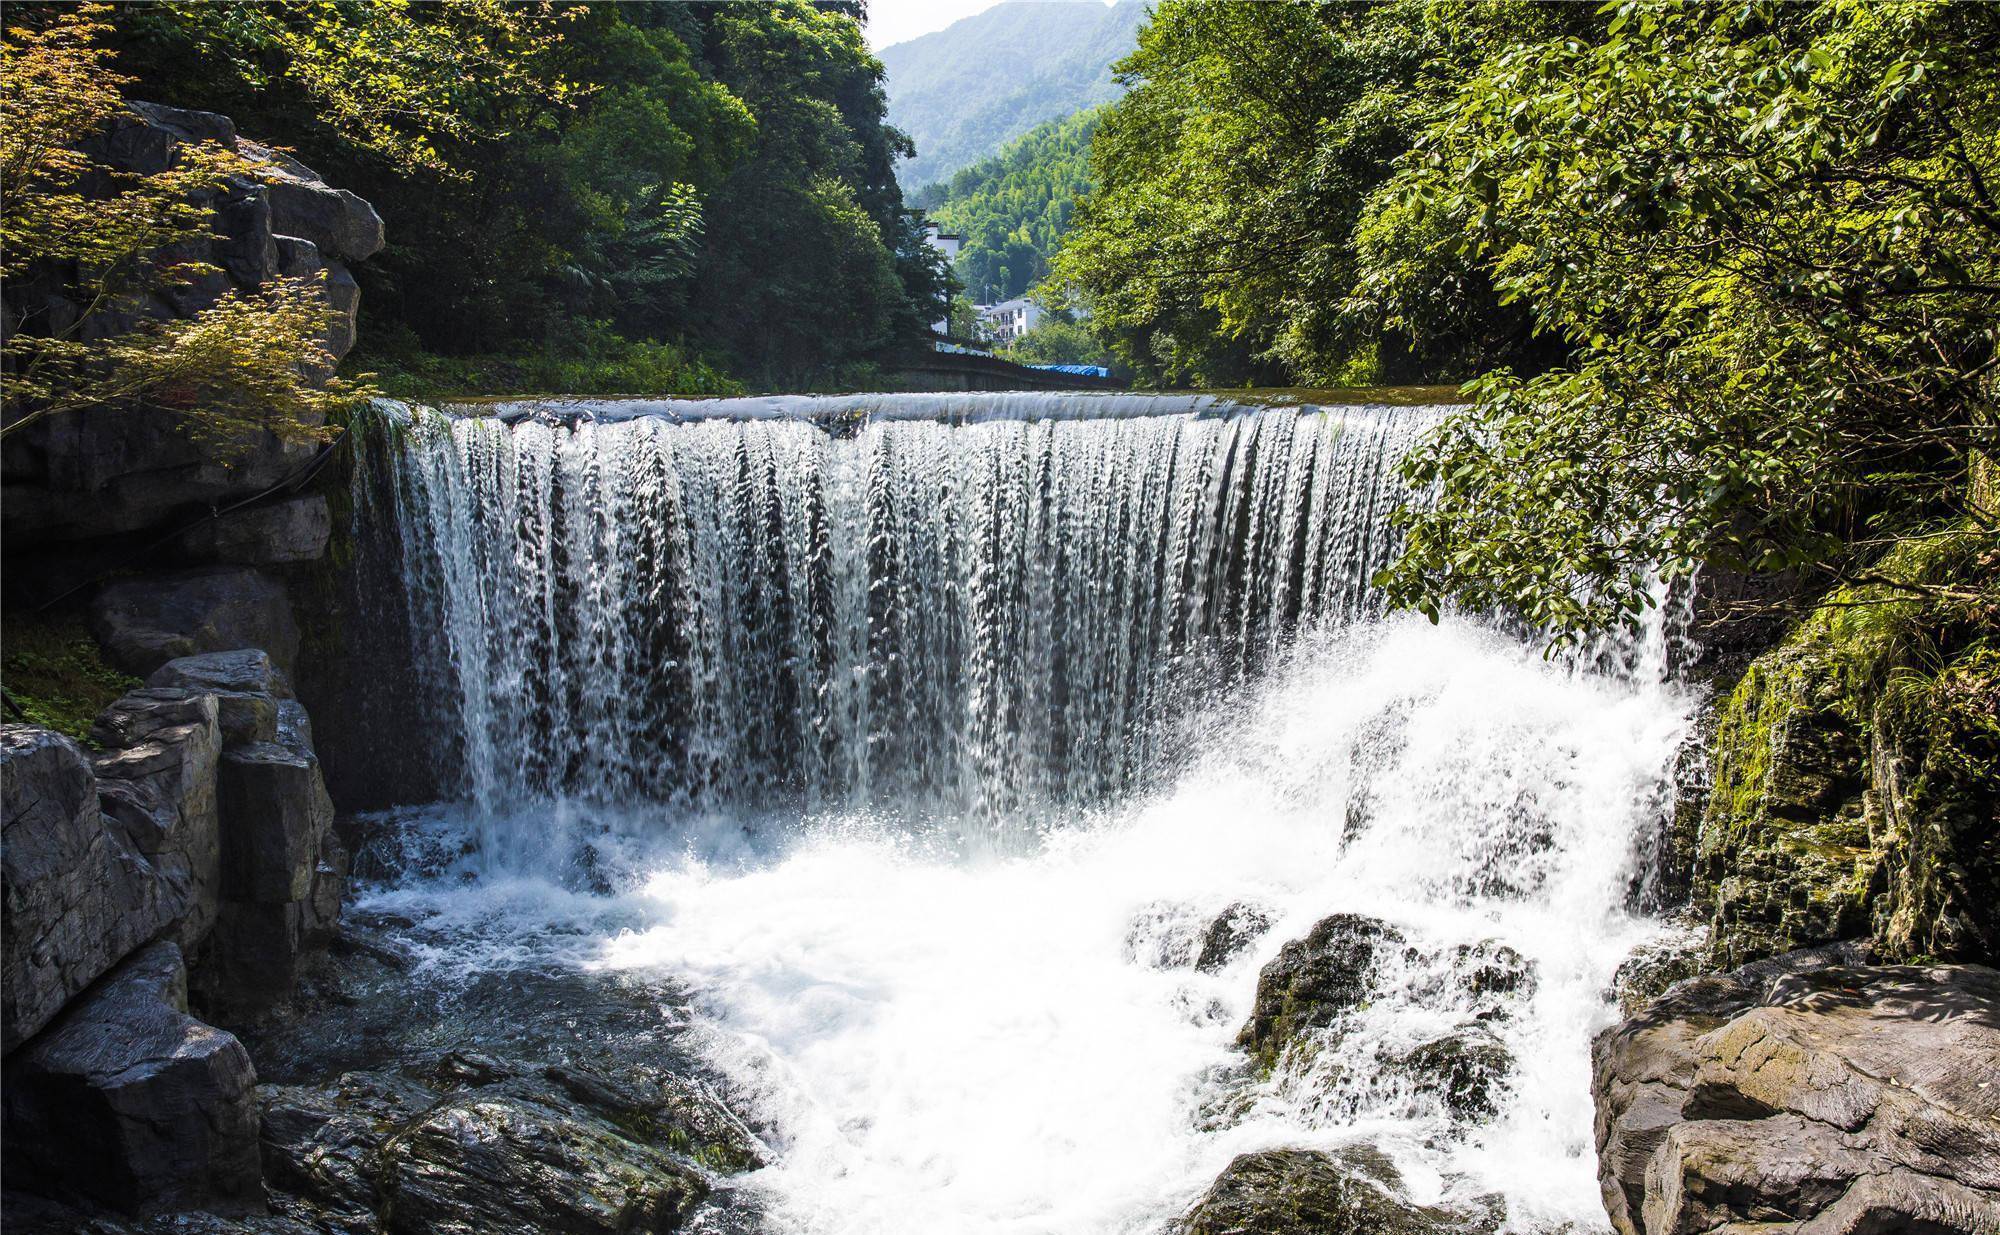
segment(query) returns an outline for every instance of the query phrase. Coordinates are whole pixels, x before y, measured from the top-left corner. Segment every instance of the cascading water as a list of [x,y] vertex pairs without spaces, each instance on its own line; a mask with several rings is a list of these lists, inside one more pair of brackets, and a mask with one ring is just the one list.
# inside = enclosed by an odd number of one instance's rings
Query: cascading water
[[[1395,459],[1438,414],[1428,409],[1248,406],[1182,397],[902,396],[486,409],[486,416],[415,415],[392,465],[357,476],[357,509],[394,531],[421,680],[455,805],[403,817],[411,829],[477,835],[477,851],[439,876],[376,889],[373,902],[420,920],[441,964],[562,963],[656,975],[695,992],[699,1051],[773,1144],[774,1162],[736,1184],[760,1228],[778,1232],[1143,1232],[1160,1230],[1238,1151],[1367,1141],[1395,1160],[1419,1201],[1498,1197],[1514,1229],[1598,1228],[1586,1055],[1616,964],[1658,928],[1624,905],[1636,854],[1659,818],[1689,703],[1656,670],[1608,675],[1550,662],[1513,637],[1463,619],[1383,617],[1368,580],[1394,553]],[[1265,961],[1335,911],[1376,920],[1402,940],[1373,966],[1369,999],[1256,1074],[1233,1045]],[[1468,1044],[1498,1063],[1477,1103],[1423,1084],[1398,1061]],[[1270,926],[1234,958],[1192,965],[1203,931],[1223,913]],[[580,840],[597,890],[580,911],[559,857]]]

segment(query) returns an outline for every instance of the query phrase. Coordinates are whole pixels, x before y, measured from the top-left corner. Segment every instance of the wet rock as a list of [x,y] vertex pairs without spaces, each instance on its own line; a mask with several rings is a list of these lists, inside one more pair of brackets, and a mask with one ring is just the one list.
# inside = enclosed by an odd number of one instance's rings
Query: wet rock
[[1794,953],[1677,985],[1642,1013],[1599,1035],[1593,1049],[1600,1181],[1613,1226],[1623,1235],[1705,1231],[1733,1223],[1782,1223],[1806,1232],[1989,1231],[2000,1227],[2000,1084],[2000,973],[1980,966],[1875,966],[1851,945]]
[[1239,1155],[1179,1220],[1175,1235],[1463,1235],[1492,1230],[1497,1225],[1491,1212],[1415,1205],[1403,1195],[1400,1176],[1388,1159],[1371,1147],[1356,1147],[1334,1152],[1282,1149]]
[[1285,1047],[1308,1030],[1323,1028],[1369,999],[1373,973],[1381,955],[1404,948],[1404,936],[1384,921],[1359,915],[1338,913],[1322,920],[1304,938],[1288,942],[1260,973],[1253,1010],[1236,1041],[1265,1069],[1273,1065]]
[[1612,986],[1623,1016],[1635,1017],[1672,986],[1708,972],[1707,955],[1709,944],[1705,928],[1678,932],[1656,943],[1642,946],[1620,965],[1613,978]]
[[376,1179],[376,1160],[381,1146],[395,1130],[418,1119],[438,1101],[438,1094],[419,1083],[388,1073],[347,1073],[328,1086],[316,1087],[275,1085],[262,1087],[259,1097],[262,1116],[260,1140],[264,1172],[273,1187],[300,1196],[353,1224],[372,1223],[384,1200]]
[[102,714],[92,734],[111,747],[93,759],[99,803],[105,818],[148,863],[165,930],[184,947],[192,947],[207,935],[216,917],[221,883],[221,853],[216,784],[221,742],[215,698],[182,690],[146,688],[121,698]]
[[72,1196],[133,1213],[192,1208],[234,1212],[261,1211],[265,1202],[258,1159],[255,1075],[249,1056],[233,1036],[186,1016],[185,974],[179,949],[163,941],[140,951],[89,991],[42,1034],[7,1061],[5,1100],[9,1187]]
[[1256,943],[1272,926],[1272,917],[1260,906],[1236,901],[1213,919],[1201,936],[1200,947],[1194,959],[1194,967],[1200,972],[1214,972],[1221,969]]
[[401,1235],[471,1235],[500,1230],[557,1231],[614,1235],[637,1230],[672,1231],[708,1190],[703,1176],[661,1151],[628,1138],[606,1120],[511,1094],[473,1091],[443,1100],[382,1150],[382,1185],[388,1197],[385,1230]]
[[162,930],[174,918],[174,907],[162,903],[150,865],[119,829],[107,827],[90,758],[71,740],[35,726],[0,726],[0,804],[4,804],[4,832],[0,834],[0,887],[4,887],[4,922],[0,924],[0,1042],[8,1052],[48,1024],[62,1006],[140,944]]
[[101,588],[89,613],[93,632],[112,661],[133,674],[149,675],[171,660],[203,653],[262,648],[281,670],[289,670],[298,651],[300,637],[282,584],[256,571],[242,568],[208,568],[118,581]]
[[1498,1114],[1498,1094],[1513,1066],[1512,1054],[1490,1032],[1478,1028],[1463,1030],[1424,1044],[1390,1062],[1394,1069],[1410,1078],[1418,1092],[1436,1097],[1450,1115],[1459,1122],[1474,1123],[1490,1120]]
[[182,551],[199,560],[246,565],[260,565],[318,560],[324,554],[331,532],[331,519],[325,496],[312,494],[271,504],[238,510],[201,523],[182,535],[179,541]]

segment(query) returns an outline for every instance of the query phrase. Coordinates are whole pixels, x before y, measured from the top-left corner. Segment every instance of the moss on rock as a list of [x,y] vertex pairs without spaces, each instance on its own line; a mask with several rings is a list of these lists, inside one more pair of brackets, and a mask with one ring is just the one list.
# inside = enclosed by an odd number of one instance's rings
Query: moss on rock
[[142,683],[108,664],[80,613],[47,616],[11,611],[0,624],[0,656],[5,657],[0,679],[6,693],[8,718],[52,729],[79,741],[89,742],[89,732],[98,715],[116,699]]
[[1964,532],[1905,542],[1884,557],[1865,583],[1830,594],[1783,642],[1752,663],[1717,711],[1711,792],[1700,828],[1695,895],[1712,920],[1714,962],[1730,966],[1814,944],[1874,933],[1883,951],[1895,957],[1990,958],[2000,940],[1996,770],[2000,764],[2000,596],[1993,540]]

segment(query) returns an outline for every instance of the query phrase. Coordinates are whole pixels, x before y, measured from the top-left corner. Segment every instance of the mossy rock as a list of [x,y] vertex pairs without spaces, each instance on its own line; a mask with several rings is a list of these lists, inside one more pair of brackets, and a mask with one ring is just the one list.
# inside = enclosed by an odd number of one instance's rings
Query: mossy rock
[[1780,644],[1756,660],[1716,711],[1712,790],[1700,825],[1694,892],[1712,927],[1711,963],[1728,966],[1874,931],[1887,956],[1991,957],[2000,938],[1995,846],[2000,812],[1995,734],[2000,731],[2000,585],[1994,577],[2000,550],[1970,533],[1905,542],[1879,562],[1871,574],[1900,584],[1876,583],[1836,590]]

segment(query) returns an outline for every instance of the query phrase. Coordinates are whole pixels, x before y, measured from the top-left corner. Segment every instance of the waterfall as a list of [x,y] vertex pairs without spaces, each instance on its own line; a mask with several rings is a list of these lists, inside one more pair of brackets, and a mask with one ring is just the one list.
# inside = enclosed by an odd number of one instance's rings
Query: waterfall
[[[1502,1213],[1507,1232],[1603,1231],[1594,1173],[1588,1055],[1619,962],[1662,931],[1629,894],[1669,805],[1671,762],[1690,729],[1691,700],[1665,678],[1665,624],[1558,661],[1501,624],[1447,613],[1439,623],[1384,612],[1370,579],[1394,557],[1399,456],[1442,414],[1437,409],[1249,403],[1213,397],[1033,394],[510,404],[398,415],[396,449],[371,451],[355,472],[356,541],[393,576],[410,671],[369,717],[408,713],[387,744],[427,737],[442,804],[390,813],[380,830],[417,857],[360,903],[406,927],[425,964],[493,971],[538,964],[640,977],[693,1002],[677,1038],[771,1144],[771,1164],[719,1187],[697,1230],[782,1235],[1158,1235],[1238,1152],[1365,1143],[1394,1160],[1413,1199]],[[1395,942],[1370,966],[1364,1000],[1257,1072],[1236,1045],[1264,965],[1335,912]],[[1413,1061],[1475,1051],[1481,1092],[1446,1094]],[[1217,964],[1193,963],[1211,923],[1265,924]]]
[[391,480],[413,627],[440,640],[418,665],[431,674],[459,783],[446,787],[482,806],[581,797],[597,802],[676,801],[726,809],[858,806],[1003,815],[1037,804],[1093,801],[1125,788],[1167,753],[1186,707],[1256,672],[1299,628],[1352,619],[1377,608],[1368,582],[1394,549],[1387,517],[1401,493],[1391,469],[1406,442],[1435,418],[1429,409],[1258,407],[1182,398],[1039,395],[598,404],[552,409],[499,404],[480,416],[417,415]]

